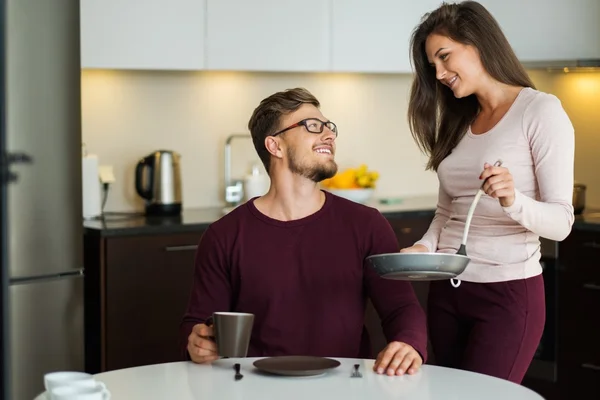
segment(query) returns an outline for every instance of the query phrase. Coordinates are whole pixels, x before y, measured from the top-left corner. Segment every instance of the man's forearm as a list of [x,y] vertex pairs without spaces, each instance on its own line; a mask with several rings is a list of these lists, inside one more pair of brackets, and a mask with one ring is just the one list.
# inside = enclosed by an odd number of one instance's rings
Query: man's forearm
[[427,359],[427,332],[426,317],[424,312],[419,303],[415,299],[415,303],[408,304],[402,307],[395,312],[393,317],[388,319],[384,325],[384,331],[389,342],[396,341],[402,342],[410,345],[420,354],[423,359],[424,364]]

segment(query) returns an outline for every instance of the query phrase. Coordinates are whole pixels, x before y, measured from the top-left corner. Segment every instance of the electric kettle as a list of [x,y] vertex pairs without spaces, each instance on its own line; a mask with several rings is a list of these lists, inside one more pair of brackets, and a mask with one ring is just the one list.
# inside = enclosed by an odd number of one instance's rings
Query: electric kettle
[[145,200],[145,209],[146,215],[180,215],[182,206],[181,186],[180,155],[176,152],[164,150],[158,150],[140,160],[136,166],[135,175],[135,185],[137,193]]

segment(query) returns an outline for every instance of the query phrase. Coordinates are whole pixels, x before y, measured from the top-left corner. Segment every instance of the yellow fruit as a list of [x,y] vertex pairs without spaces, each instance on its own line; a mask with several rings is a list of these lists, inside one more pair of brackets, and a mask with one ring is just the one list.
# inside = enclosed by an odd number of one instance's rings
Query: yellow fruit
[[359,177],[358,176],[357,181],[358,185],[362,187],[369,187],[371,184],[371,180],[369,175],[363,175]]
[[361,164],[357,170],[356,171],[356,177],[359,178],[362,176],[365,176],[367,173],[368,168],[366,164]]
[[353,169],[347,169],[339,175],[336,182],[337,188],[343,189],[350,188],[354,187],[355,181],[355,170]]
[[376,171],[369,171],[366,164],[362,164],[357,168],[348,168],[339,172],[333,177],[322,181],[321,186],[325,188],[334,189],[344,189],[367,188],[371,188],[375,187],[375,183],[379,177],[379,173]]

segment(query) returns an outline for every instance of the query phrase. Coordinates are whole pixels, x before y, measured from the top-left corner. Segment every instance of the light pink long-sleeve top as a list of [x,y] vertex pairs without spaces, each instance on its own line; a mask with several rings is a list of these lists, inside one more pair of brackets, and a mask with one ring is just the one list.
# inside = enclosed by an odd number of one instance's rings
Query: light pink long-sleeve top
[[438,169],[439,187],[439,198],[435,216],[427,232],[417,244],[422,244],[432,251],[444,253],[455,253],[461,243],[468,211],[474,197],[483,182],[478,179],[485,163],[493,164],[500,159],[513,176],[515,188],[515,202],[509,207],[502,207],[498,200],[484,194],[477,205],[468,234],[466,248],[471,262],[458,279],[473,282],[494,282],[528,278],[542,273],[539,237],[560,241],[567,237],[571,230],[574,219],[572,200],[574,177],[574,129],[560,102],[555,96],[529,88],[524,88],[501,120],[490,131],[475,135],[469,130],[449,156],[443,160]]

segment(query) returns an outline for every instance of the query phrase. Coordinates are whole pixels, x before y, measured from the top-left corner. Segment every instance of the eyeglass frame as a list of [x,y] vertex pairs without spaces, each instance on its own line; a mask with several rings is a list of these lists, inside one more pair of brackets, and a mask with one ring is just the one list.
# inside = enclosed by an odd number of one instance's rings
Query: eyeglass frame
[[[334,122],[330,121],[322,121],[317,118],[306,118],[290,126],[271,135],[270,136],[274,137],[294,128],[301,126],[304,126],[309,133],[318,134],[323,133],[325,126],[333,132],[337,139],[338,133],[337,126]],[[314,132],[309,130],[307,123],[310,120],[318,120],[321,124],[321,130],[318,132]],[[329,128],[328,124],[333,124],[334,129]]]

